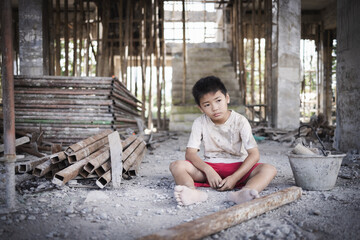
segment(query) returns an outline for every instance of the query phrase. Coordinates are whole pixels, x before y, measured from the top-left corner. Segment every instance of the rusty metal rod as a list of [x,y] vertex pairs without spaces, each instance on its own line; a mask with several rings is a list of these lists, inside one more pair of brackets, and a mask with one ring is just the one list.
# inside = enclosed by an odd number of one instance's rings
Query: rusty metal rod
[[65,151],[66,154],[70,154],[74,152],[76,152],[83,148],[84,148],[97,141],[105,137],[114,131],[110,130],[112,129],[108,129],[86,139],[74,144],[68,147]]
[[[97,158],[91,160],[84,166],[82,172],[81,170],[80,175],[84,177],[85,178],[89,176],[91,174],[98,168],[108,160],[110,156],[110,152],[111,151],[107,151],[108,156],[106,159],[105,157],[101,159],[97,159]],[[108,146],[104,148],[108,148],[106,149],[110,150],[110,148]]]
[[130,147],[130,144],[134,142],[137,138],[137,137],[136,135],[132,135],[130,136],[123,141],[122,142],[123,152],[129,145]]
[[132,176],[136,176],[138,175],[138,171],[141,163],[143,159],[146,152],[146,146],[143,151],[137,156],[134,162],[130,168],[129,167],[128,173]]
[[106,137],[103,138],[95,142],[84,148],[83,148],[76,152],[72,153],[68,155],[68,160],[70,164],[74,163],[81,160],[81,159],[85,158],[94,152],[101,148],[106,144],[108,143],[108,138]]
[[2,41],[1,45],[2,49],[2,91],[3,95],[2,98],[4,119],[3,124],[4,152],[6,175],[6,205],[9,210],[15,208],[15,166],[16,156],[15,147],[15,113],[14,90],[13,61],[13,43],[12,38],[13,34],[12,23],[12,9],[10,0],[3,0],[1,3],[1,20],[2,24],[1,31]]
[[95,173],[100,177],[105,173],[111,169],[111,163],[109,159],[108,161],[101,165],[99,168],[95,169]]
[[38,165],[34,168],[33,173],[34,176],[41,177],[45,175],[46,174],[51,171],[54,166],[51,164],[51,160],[49,159],[47,160],[41,164]]
[[100,159],[98,160],[105,158],[107,159],[109,155],[108,154],[108,148],[101,148],[101,149],[95,152],[83,159],[58,172],[55,175],[52,181],[55,184],[61,186],[65,184],[69,181],[77,176],[81,170],[90,160],[95,159]]
[[123,155],[122,158],[123,162],[127,160],[127,159],[143,141],[143,139],[139,137],[134,141],[134,142],[123,151]]
[[46,156],[41,158],[32,160],[25,162],[19,164],[18,171],[20,173],[25,173],[31,171],[37,166],[50,159],[50,156]]
[[126,172],[127,171],[129,170],[132,165],[133,167],[134,162],[135,162],[139,155],[141,155],[144,150],[145,152],[146,146],[146,145],[144,141],[142,141],[132,154],[125,160],[124,159],[123,168]]
[[50,156],[51,162],[53,164],[59,163],[60,162],[66,159],[67,157],[65,153],[66,152],[61,151],[61,152],[56,153]]
[[100,187],[98,188],[102,188],[101,189],[105,187],[111,180],[111,170],[108,171],[104,174],[96,181],[96,185]]

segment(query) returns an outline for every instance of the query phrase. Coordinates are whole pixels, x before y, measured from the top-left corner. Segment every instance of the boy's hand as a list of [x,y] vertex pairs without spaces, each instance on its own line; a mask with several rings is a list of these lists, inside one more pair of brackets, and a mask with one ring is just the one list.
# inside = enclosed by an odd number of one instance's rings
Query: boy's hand
[[235,186],[237,181],[234,177],[230,175],[230,176],[227,177],[221,181],[219,185],[217,190],[220,191],[232,190]]
[[208,180],[209,184],[212,188],[216,189],[218,188],[220,183],[221,183],[222,179],[220,176],[213,168],[209,167],[205,172],[207,180]]

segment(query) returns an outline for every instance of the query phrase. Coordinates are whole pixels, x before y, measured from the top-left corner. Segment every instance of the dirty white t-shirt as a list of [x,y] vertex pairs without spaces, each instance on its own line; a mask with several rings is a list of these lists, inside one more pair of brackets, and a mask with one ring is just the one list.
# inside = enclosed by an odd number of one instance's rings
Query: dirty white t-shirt
[[214,124],[210,118],[204,114],[196,119],[193,123],[191,132],[187,147],[190,148],[200,149],[200,146],[203,140],[204,146],[204,161],[214,163],[231,163],[244,161],[248,155],[247,150],[258,146],[252,134],[251,126],[246,118],[240,114],[233,111],[232,110],[230,116],[224,124],[218,125]]

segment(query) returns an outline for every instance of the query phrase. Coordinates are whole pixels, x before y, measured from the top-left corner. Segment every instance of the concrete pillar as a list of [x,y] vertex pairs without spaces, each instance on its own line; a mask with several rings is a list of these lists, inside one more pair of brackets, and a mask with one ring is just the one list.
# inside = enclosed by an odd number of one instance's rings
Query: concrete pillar
[[43,25],[42,6],[43,0],[19,0],[19,44],[20,66],[20,75],[44,75],[44,64],[43,41]]
[[273,126],[277,128],[293,130],[299,127],[300,105],[300,85],[301,81],[300,74],[300,50],[301,28],[301,0],[295,0],[291,1],[285,0],[279,0],[278,3],[277,15],[273,12],[277,22],[277,25],[273,26],[273,50],[272,89],[271,95],[272,113],[272,117],[271,121]]
[[360,95],[360,71],[359,67],[360,59],[360,30],[360,21],[358,21],[358,13],[360,10],[360,2],[356,0],[337,0],[337,69],[336,73],[337,85],[337,120],[335,136],[335,146],[338,150],[346,152],[350,150],[355,150],[360,151],[360,109],[359,105]]

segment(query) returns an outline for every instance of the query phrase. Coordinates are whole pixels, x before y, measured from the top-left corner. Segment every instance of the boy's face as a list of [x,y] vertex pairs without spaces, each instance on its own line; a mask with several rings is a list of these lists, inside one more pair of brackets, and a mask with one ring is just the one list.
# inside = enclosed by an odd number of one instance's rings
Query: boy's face
[[228,94],[224,95],[219,89],[217,92],[213,93],[208,93],[204,95],[204,96],[200,98],[200,103],[199,107],[201,111],[207,115],[215,124],[222,124],[226,122],[230,115],[230,113],[228,110],[228,104],[230,100],[230,98]]

